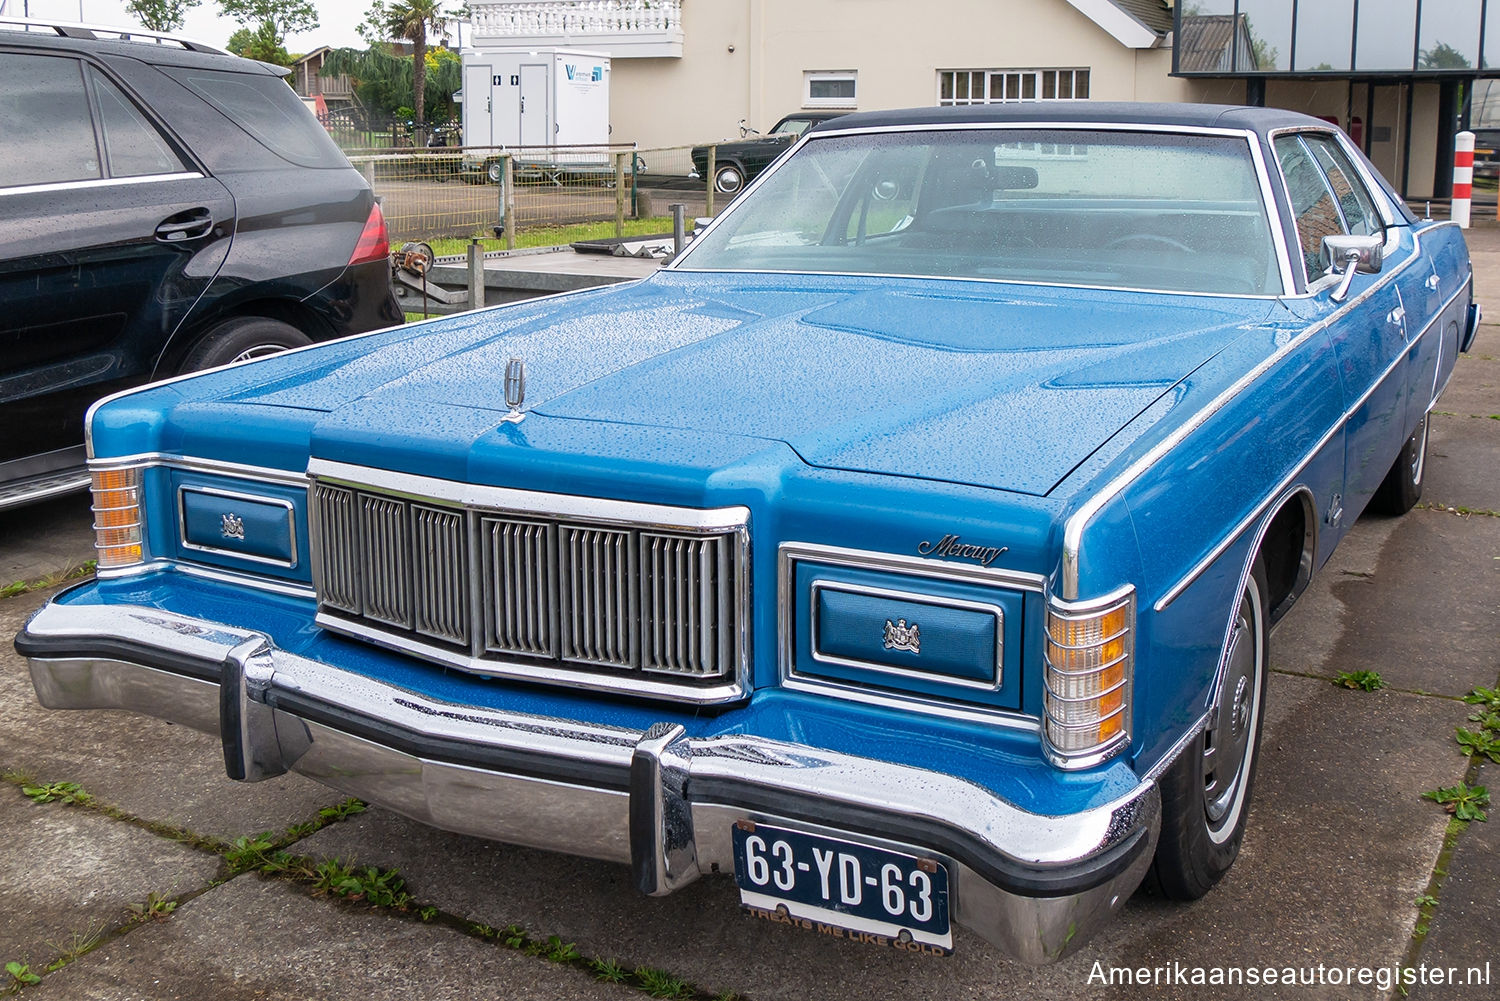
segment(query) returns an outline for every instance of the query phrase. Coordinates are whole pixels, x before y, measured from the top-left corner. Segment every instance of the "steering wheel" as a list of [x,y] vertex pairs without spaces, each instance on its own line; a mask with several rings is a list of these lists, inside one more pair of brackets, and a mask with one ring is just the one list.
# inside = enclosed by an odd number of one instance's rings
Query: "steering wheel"
[[1190,254],[1194,253],[1193,249],[1181,242],[1166,236],[1154,233],[1133,233],[1118,237],[1105,243],[1102,249],[1112,249],[1129,245],[1142,244],[1157,244],[1171,249]]

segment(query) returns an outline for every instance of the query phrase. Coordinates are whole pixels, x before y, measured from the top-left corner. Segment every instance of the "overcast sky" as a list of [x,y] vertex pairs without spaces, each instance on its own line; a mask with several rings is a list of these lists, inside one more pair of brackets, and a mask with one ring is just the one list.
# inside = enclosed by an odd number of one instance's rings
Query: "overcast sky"
[[[321,45],[364,47],[355,27],[364,20],[371,0],[313,0],[319,15],[320,27],[314,31],[288,36],[286,48],[293,53],[307,52]],[[24,8],[29,7],[29,16],[113,26],[141,27],[126,11],[124,0],[0,0],[6,15],[21,16]],[[219,12],[217,0],[202,0],[200,6],[189,10],[184,27],[180,33],[189,38],[222,47],[239,25]]]

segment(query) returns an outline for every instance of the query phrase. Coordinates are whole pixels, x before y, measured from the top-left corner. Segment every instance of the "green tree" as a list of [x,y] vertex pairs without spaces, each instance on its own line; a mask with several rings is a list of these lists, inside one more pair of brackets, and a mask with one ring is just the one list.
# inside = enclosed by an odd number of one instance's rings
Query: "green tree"
[[263,25],[256,28],[240,28],[231,35],[226,47],[232,53],[248,58],[283,66],[291,66],[294,60],[283,45],[279,44]]
[[[360,102],[363,106],[379,113],[401,117],[399,109],[407,108],[414,118],[413,61],[405,56],[396,55],[387,43],[376,43],[367,50],[348,48],[334,49],[327,54],[321,68],[321,75],[347,74],[350,78]],[[445,49],[428,50],[425,61],[426,77],[426,108],[429,120],[441,120],[453,117],[455,108],[452,98],[461,83],[460,60],[457,54]]]
[[1419,66],[1425,69],[1462,69],[1471,67],[1470,60],[1452,46],[1442,42],[1437,42],[1431,49],[1421,50]]
[[443,7],[442,0],[375,0],[369,12],[366,22],[360,29],[362,36],[373,45],[386,40],[409,41],[412,46],[412,80],[414,117],[419,130],[425,123],[425,96],[427,68],[427,44],[429,30],[439,34],[443,32],[445,22],[455,15]]
[[317,12],[311,0],[218,0],[221,12],[253,33],[255,45],[285,54],[284,44],[287,34],[312,30],[319,26]]
[[128,0],[125,6],[127,12],[134,16],[148,30],[162,32],[171,32],[179,29],[183,26],[188,9],[198,6],[202,0]]

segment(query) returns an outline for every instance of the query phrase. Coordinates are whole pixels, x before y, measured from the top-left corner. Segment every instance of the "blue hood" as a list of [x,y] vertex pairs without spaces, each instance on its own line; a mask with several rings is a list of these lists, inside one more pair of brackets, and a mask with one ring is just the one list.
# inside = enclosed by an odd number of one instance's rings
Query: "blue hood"
[[1276,308],[1271,301],[953,282],[664,273],[640,285],[480,312],[362,343],[364,351],[330,351],[318,366],[223,396],[224,401],[320,412],[313,431],[313,454],[383,465],[379,441],[421,441],[427,454],[526,447],[527,435],[494,435],[504,411],[503,372],[511,356],[526,361],[528,424],[545,419],[551,439],[566,433],[566,421],[607,449],[612,424],[622,448],[641,448],[648,429],[661,429],[663,444],[701,434],[705,440],[756,439],[784,443],[811,466],[949,481],[1042,495],[1180,380]]

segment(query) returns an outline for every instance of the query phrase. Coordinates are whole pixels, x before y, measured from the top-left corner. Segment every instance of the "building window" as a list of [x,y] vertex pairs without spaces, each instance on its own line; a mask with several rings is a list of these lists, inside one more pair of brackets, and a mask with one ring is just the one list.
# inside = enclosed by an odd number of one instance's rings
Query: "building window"
[[806,71],[804,75],[804,107],[855,108],[857,104],[857,71]]
[[945,106],[1041,100],[1084,100],[1090,98],[1090,69],[1030,69],[1020,70],[993,69],[989,70],[938,70],[938,105]]

